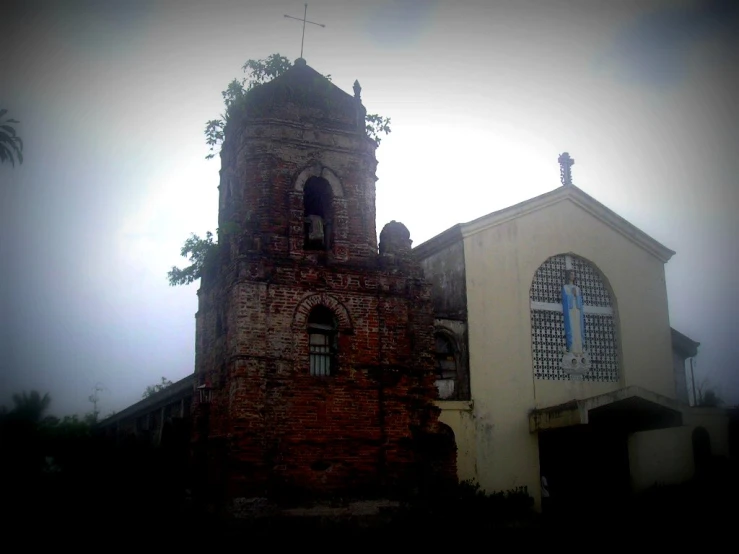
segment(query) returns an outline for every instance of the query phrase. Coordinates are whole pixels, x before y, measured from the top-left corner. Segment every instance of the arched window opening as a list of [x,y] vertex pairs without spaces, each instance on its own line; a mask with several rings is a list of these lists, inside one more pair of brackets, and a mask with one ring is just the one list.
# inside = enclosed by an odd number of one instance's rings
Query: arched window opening
[[454,348],[451,339],[443,333],[436,333],[435,337],[436,383],[439,394],[439,398],[444,399],[454,398],[457,387],[458,371]]
[[315,376],[329,376],[335,373],[336,367],[337,341],[337,320],[332,311],[324,306],[317,306],[311,311],[308,320],[310,375]]
[[696,427],[692,433],[692,442],[694,462],[695,471],[696,475],[700,477],[704,476],[710,464],[711,456],[712,455],[711,448],[710,435],[704,427]]
[[332,192],[330,184],[324,179],[319,177],[311,177],[306,182],[303,190],[304,218],[305,239],[304,248],[310,250],[326,250],[330,248],[330,242],[332,218],[331,210],[332,202]]
[[614,303],[605,281],[598,270],[587,261],[574,255],[563,254],[549,258],[537,270],[531,285],[530,293],[532,348],[535,378],[539,379],[558,380],[577,380],[615,382],[619,380],[619,366]]
[[457,371],[453,347],[450,339],[441,333],[437,333],[435,336],[436,358],[437,378],[442,379],[454,379],[457,375]]

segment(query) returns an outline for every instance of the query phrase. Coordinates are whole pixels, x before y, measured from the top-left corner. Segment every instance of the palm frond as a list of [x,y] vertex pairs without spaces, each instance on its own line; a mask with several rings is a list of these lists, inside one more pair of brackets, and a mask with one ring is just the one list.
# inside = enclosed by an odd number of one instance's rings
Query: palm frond
[[23,163],[23,157],[22,153],[24,145],[21,139],[17,134],[13,125],[19,123],[18,120],[11,118],[6,119],[2,122],[1,118],[9,111],[6,109],[0,109],[0,163],[8,161],[14,166],[16,159],[19,163]]

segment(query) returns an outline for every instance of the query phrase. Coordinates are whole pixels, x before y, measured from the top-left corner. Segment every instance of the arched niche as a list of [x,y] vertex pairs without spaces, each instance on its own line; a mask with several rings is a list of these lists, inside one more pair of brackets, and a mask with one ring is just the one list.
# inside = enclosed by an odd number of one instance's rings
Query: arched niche
[[299,303],[294,312],[292,326],[293,330],[299,330],[307,328],[309,316],[316,306],[322,306],[328,309],[335,315],[336,319],[337,328],[339,332],[347,333],[352,331],[353,327],[352,321],[349,313],[344,304],[334,297],[325,293],[316,293],[306,297]]
[[533,367],[535,378],[551,380],[578,380],[608,382],[617,382],[620,378],[620,366],[615,299],[607,279],[593,263],[571,252],[548,257],[536,270],[530,286],[530,302]]
[[313,164],[301,170],[295,181],[294,190],[298,192],[303,193],[306,183],[310,178],[315,177],[323,179],[330,185],[333,197],[342,199],[344,195],[342,183],[334,171],[327,167],[317,164]]
[[294,193],[300,197],[303,218],[302,225],[303,235],[302,246],[303,250],[328,251],[333,249],[336,221],[337,199],[343,198],[343,188],[340,181],[333,171],[318,164],[314,164],[301,171],[295,183]]

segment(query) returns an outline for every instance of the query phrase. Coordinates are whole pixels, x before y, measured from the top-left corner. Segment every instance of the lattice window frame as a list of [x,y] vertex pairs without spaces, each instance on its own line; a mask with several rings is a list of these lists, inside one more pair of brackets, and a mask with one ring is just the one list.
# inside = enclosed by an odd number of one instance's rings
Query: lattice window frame
[[[548,258],[537,270],[531,284],[530,293],[533,370],[536,379],[563,381],[578,379],[593,382],[618,382],[620,378],[620,366],[615,308],[611,294],[599,271],[586,260],[569,254]],[[566,270],[575,270],[576,282],[582,291],[585,321],[585,349],[591,357],[591,368],[581,377],[574,377],[561,369],[561,358],[566,346],[561,295],[561,290]]]

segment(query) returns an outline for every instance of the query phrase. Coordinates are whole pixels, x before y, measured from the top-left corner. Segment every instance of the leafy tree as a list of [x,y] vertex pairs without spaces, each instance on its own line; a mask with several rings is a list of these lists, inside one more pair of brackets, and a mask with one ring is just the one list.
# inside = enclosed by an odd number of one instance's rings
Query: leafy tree
[[210,148],[210,152],[205,159],[212,159],[216,154],[216,148],[221,145],[225,136],[225,128],[234,110],[242,105],[247,93],[256,87],[269,81],[285,72],[292,66],[289,59],[279,54],[273,54],[262,60],[249,60],[241,67],[247,76],[240,79],[234,78],[222,93],[226,110],[219,119],[209,120],[206,124],[205,134],[206,138],[206,143]]
[[702,393],[698,405],[704,407],[718,407],[723,404],[723,400],[719,397],[715,391],[711,389],[709,389]]
[[81,420],[77,414],[63,416],[62,420],[53,416],[47,416],[41,423],[41,428],[44,432],[46,437],[54,440],[74,438],[86,438],[92,435],[92,428],[96,422],[93,419],[93,413],[89,411]]
[[93,411],[85,415],[85,420],[93,426],[97,422],[100,411],[98,407],[98,404],[100,400],[100,393],[106,389],[102,384],[96,383],[92,390],[92,394],[88,397],[88,401],[93,404]]
[[48,408],[51,402],[51,398],[48,393],[41,396],[39,392],[34,390],[29,393],[23,392],[19,394],[13,394],[12,398],[14,406],[10,413],[14,417],[30,423],[37,424],[41,422],[44,414]]
[[161,382],[151,386],[147,386],[141,398],[147,398],[165,389],[173,384],[173,382],[163,376],[161,378]]
[[43,463],[44,440],[42,431],[43,423],[48,420],[44,416],[51,402],[51,398],[48,393],[43,395],[34,390],[29,393],[25,392],[13,394],[12,398],[14,406],[10,411],[4,410],[0,419],[0,475],[13,475],[14,484],[22,483],[27,485],[32,481],[32,477],[39,471]]
[[365,120],[367,134],[371,138],[379,145],[381,141],[379,134],[381,133],[388,134],[391,132],[390,123],[390,118],[385,117],[375,114],[367,114]]
[[696,386],[696,405],[700,407],[720,407],[724,402],[717,394],[714,387],[711,386],[708,378],[703,378]]
[[181,256],[189,258],[190,265],[182,269],[175,266],[168,272],[168,278],[170,286],[185,285],[189,284],[200,278],[204,267],[207,261],[211,260],[216,250],[217,243],[214,242],[212,233],[208,231],[204,239],[195,234],[191,234],[181,249]]
[[0,163],[8,161],[14,166],[16,158],[20,164],[23,162],[22,149],[23,151],[23,143],[21,138],[17,135],[13,125],[20,122],[14,119],[3,119],[7,113],[8,109],[0,109]]

